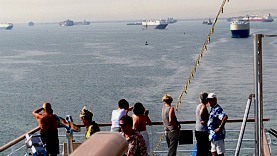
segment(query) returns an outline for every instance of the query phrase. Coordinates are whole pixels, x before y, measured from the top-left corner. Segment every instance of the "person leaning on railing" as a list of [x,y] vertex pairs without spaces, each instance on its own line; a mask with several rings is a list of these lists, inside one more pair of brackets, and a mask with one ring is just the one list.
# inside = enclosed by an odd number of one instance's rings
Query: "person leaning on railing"
[[[80,131],[80,128],[73,123],[73,120],[69,122],[68,122],[63,118],[60,117],[55,114],[53,114],[53,110],[52,109],[51,104],[46,102],[46,103],[43,104],[42,108],[39,108],[35,110],[32,112],[33,116],[37,119],[40,129],[40,132],[43,143],[46,144],[47,155],[56,156],[58,153],[59,155],[59,146],[58,131],[58,127],[64,127],[68,129],[72,129],[74,131]],[[43,110],[43,113],[39,113],[42,112]]]
[[210,156],[211,154],[210,150],[211,148],[211,144],[210,144],[207,124],[209,117],[209,115],[207,107],[208,102],[207,97],[208,97],[208,93],[204,92],[202,93],[200,93],[199,100],[200,100],[200,104],[197,105],[195,113],[196,120],[195,131],[195,135],[197,142],[197,152],[196,156]]
[[172,95],[165,94],[162,99],[163,103],[162,113],[162,117],[165,133],[166,140],[168,147],[168,156],[175,156],[177,153],[177,149],[181,126],[180,125],[175,114],[174,107],[171,106],[173,99],[171,96]]
[[208,102],[211,108],[210,113],[208,124],[209,135],[209,139],[211,142],[211,151],[213,156],[224,156],[225,150],[225,145],[224,141],[225,137],[225,124],[227,121],[228,117],[221,107],[217,102],[217,97],[215,93],[209,93],[207,98],[208,100]]
[[86,106],[84,106],[81,112],[80,117],[81,121],[82,121],[86,129],[85,138],[87,139],[93,134],[99,131],[100,131],[100,129],[97,123],[91,119],[93,118],[93,113],[87,109],[86,110]]
[[147,130],[146,125],[151,125],[152,123],[152,122],[148,116],[149,112],[148,110],[145,110],[145,108],[142,103],[138,102],[134,104],[133,111],[134,114],[132,115],[133,123],[133,129],[139,132],[143,137],[144,138],[148,153],[150,149],[149,142],[149,136]]
[[[59,120],[56,115],[53,114],[53,111],[50,103],[44,103],[42,108],[37,109],[32,112],[33,116],[37,119],[40,129],[40,132],[43,143],[46,144],[47,155],[56,156],[58,153],[59,155],[59,148],[58,129],[58,120]],[[40,112],[43,111],[43,112],[41,115]]]

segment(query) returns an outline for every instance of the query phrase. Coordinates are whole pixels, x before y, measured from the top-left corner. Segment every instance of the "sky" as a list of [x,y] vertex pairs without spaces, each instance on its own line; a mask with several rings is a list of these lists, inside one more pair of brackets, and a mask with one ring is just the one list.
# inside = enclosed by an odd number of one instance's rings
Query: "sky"
[[[69,19],[76,21],[88,20],[89,21],[133,21],[147,19],[158,19],[170,17],[178,19],[196,19],[211,18],[215,17],[223,1],[224,0],[0,0],[0,23],[10,22],[13,23],[26,23],[32,21],[40,23],[46,22],[58,22]],[[239,16],[249,14],[258,14],[262,15],[270,13],[273,16],[277,17],[277,0],[229,0],[224,7],[224,13],[219,17],[224,17]]]

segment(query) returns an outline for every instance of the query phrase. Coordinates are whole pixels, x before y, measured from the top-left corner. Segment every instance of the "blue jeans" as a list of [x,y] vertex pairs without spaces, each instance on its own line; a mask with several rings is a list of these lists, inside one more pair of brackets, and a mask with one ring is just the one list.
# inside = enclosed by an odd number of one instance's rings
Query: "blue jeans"
[[168,156],[176,156],[178,143],[179,139],[179,137],[180,131],[178,130],[173,130],[169,131],[166,131],[165,135],[167,144],[168,146]]

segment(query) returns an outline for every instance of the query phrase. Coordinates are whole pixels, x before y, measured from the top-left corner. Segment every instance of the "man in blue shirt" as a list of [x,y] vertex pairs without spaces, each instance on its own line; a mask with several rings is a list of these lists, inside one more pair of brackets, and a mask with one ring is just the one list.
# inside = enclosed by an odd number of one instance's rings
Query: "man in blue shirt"
[[225,137],[225,130],[224,126],[228,118],[227,114],[226,114],[217,102],[217,98],[215,93],[209,93],[207,98],[209,103],[211,107],[210,114],[208,122],[209,139],[211,142],[211,148],[212,156],[224,156],[225,150],[225,145],[224,141]]

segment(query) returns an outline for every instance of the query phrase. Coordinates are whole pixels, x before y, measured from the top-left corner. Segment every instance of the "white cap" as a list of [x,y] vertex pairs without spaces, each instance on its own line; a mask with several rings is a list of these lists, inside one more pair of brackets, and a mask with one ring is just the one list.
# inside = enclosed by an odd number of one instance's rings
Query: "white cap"
[[209,93],[207,98],[210,99],[217,98],[215,93]]

